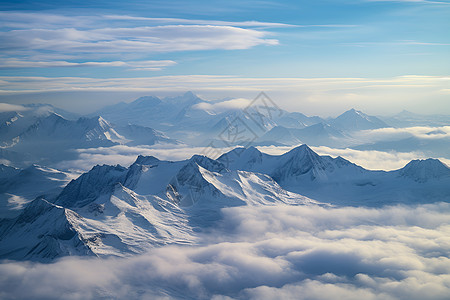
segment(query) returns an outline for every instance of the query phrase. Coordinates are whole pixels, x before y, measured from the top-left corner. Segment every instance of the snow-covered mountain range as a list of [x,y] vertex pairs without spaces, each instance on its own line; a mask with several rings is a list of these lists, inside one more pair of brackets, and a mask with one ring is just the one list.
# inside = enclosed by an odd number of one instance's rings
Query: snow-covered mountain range
[[[367,170],[344,159],[318,155],[305,144],[279,156],[268,155],[255,148],[237,148],[214,160],[204,156],[196,155],[187,160],[177,161],[163,161],[151,156],[139,156],[130,167],[104,165],[95,167],[67,184],[60,192],[55,194],[54,190],[39,195],[22,209],[17,217],[0,220],[0,258],[50,261],[55,258],[69,255],[110,256],[129,256],[159,245],[195,243],[199,232],[203,232],[220,220],[222,208],[236,206],[255,206],[280,204],[295,205],[333,205],[378,206],[389,204],[429,203],[439,201],[450,201],[450,169],[438,160],[413,161],[401,169],[389,172]],[[50,172],[61,183],[68,179],[63,174],[37,167],[15,174],[17,178],[4,185],[4,192],[9,193],[21,184],[19,179],[22,172],[39,173],[43,183],[36,183],[44,189],[53,187],[45,184]]]
[[[162,131],[188,144],[199,144],[206,145],[212,139],[216,139],[227,130],[233,128],[236,123],[240,123],[240,131],[246,130],[250,136],[252,145],[277,145],[281,144],[294,145],[301,143],[335,145],[348,144],[351,140],[343,131],[349,132],[367,129],[372,129],[388,127],[388,125],[376,117],[367,115],[359,111],[352,109],[333,119],[326,120],[316,116],[310,117],[298,112],[287,112],[274,106],[270,112],[267,107],[257,103],[242,109],[230,108],[224,111],[217,112],[207,109],[209,102],[201,99],[189,91],[181,96],[170,98],[142,97],[130,103],[121,103],[99,110],[95,114],[100,115],[114,123],[124,125],[133,120],[134,124],[151,127]],[[240,143],[234,143],[222,138],[227,144],[238,145]],[[281,140],[274,137],[282,131],[282,136]],[[264,113],[268,111],[272,114]]]
[[0,218],[10,218],[18,215],[24,207],[38,196],[49,197],[53,197],[59,194],[67,183],[76,177],[77,175],[42,166],[33,165],[24,169],[19,169],[0,165]]
[[414,160],[401,169],[389,172],[368,170],[354,164],[340,157],[321,156],[317,154],[306,145],[302,145],[280,156],[275,156],[262,153],[256,148],[237,148],[221,156],[217,160],[233,169],[264,173],[269,175],[285,189],[294,192],[322,201],[340,205],[357,205],[378,206],[386,204],[407,203],[425,203],[439,201],[450,201],[450,168],[437,159],[419,160]]
[[[78,149],[104,147],[109,147],[117,145],[153,145],[159,143],[177,144],[179,142],[166,136],[162,133],[151,128],[131,124],[121,127],[114,127],[101,116],[89,117],[81,117],[75,120],[69,120],[53,111],[38,117],[21,117],[21,124],[16,126],[11,123],[5,122],[1,128],[5,133],[2,139],[2,147],[0,151],[0,158],[17,167],[25,167],[35,163],[46,165],[69,159],[76,158],[77,153],[73,150]],[[30,125],[31,120],[35,122]]]
[[196,233],[203,231],[220,219],[220,209],[224,207],[247,205],[271,205],[279,203],[294,205],[318,205],[319,203],[306,197],[284,190],[268,175],[243,171],[231,171],[221,163],[203,156],[195,156],[188,160],[175,162],[161,161],[153,157],[140,157],[128,168],[117,166],[97,166],[69,183],[57,197],[41,196],[30,202],[18,217],[0,220],[0,235],[2,242],[0,249],[0,258],[48,261],[58,257],[68,255],[125,256],[143,252],[150,247],[166,244],[180,244],[193,243],[196,239]]
[[[0,254],[0,258],[49,262],[56,258],[70,255],[93,256],[128,256],[145,252],[150,248],[168,244],[195,244],[201,234],[213,228],[222,217],[222,208],[240,206],[295,205],[328,206],[363,206],[374,207],[399,204],[420,204],[450,201],[450,168],[438,159],[413,160],[400,169],[392,171],[378,171],[368,170],[341,157],[320,156],[307,145],[370,150],[413,152],[420,150],[432,157],[449,158],[446,145],[450,145],[450,133],[444,117],[436,121],[440,127],[421,127],[393,128],[392,124],[431,124],[429,118],[405,112],[391,118],[377,117],[352,109],[334,118],[310,117],[298,112],[287,112],[275,106],[268,108],[266,102],[238,108],[225,100],[208,102],[189,92],[181,96],[161,98],[151,96],[107,107],[89,116],[78,116],[48,105],[27,105],[16,111],[0,112]],[[216,159],[196,154],[188,159],[173,161],[140,155],[132,162],[137,153],[180,151],[201,146],[217,147],[222,155]],[[98,165],[86,172],[76,168],[91,150],[93,154],[110,153],[112,165]],[[281,155],[270,155],[257,150],[257,146],[280,146],[292,149]],[[125,167],[114,161],[123,157],[121,150],[130,158]],[[64,168],[66,161],[72,161],[75,168]]]
[[[340,148],[351,148],[360,150],[395,151],[407,152],[420,151],[426,156],[450,158],[445,146],[450,144],[450,131],[448,127],[430,128],[428,134],[418,135],[414,126],[408,131],[391,127],[390,120],[395,124],[406,124],[410,126],[421,124],[431,124],[432,116],[427,117],[405,112],[390,118],[374,117],[352,108],[335,118],[310,117],[298,112],[288,112],[279,108],[273,103],[253,103],[244,108],[227,105],[229,99],[218,101],[205,101],[191,92],[179,96],[162,98],[151,96],[142,97],[130,103],[124,102],[104,108],[88,116],[80,117],[48,105],[28,105],[19,110],[0,113],[0,163],[22,168],[34,164],[54,166],[62,160],[76,159],[79,154],[75,149],[102,148],[119,145],[138,146],[151,146],[160,144],[198,146],[209,146],[220,148],[259,146],[296,146],[302,144]],[[440,126],[447,124],[444,115],[437,119]],[[218,106],[222,109],[210,108]]]

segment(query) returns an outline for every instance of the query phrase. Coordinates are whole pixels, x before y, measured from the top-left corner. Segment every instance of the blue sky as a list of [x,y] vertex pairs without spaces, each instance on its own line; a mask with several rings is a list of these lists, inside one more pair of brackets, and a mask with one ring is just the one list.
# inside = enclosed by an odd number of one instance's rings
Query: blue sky
[[[79,1],[19,1],[1,1],[0,6],[0,99],[9,102],[26,102],[32,99],[55,101],[75,92],[96,93],[95,97],[89,96],[89,102],[93,108],[119,100],[131,100],[135,96],[143,94],[161,94],[190,89],[210,99],[228,96],[252,97],[258,90],[265,90],[280,98],[283,106],[297,110],[302,106],[306,112],[332,114],[331,109],[344,109],[348,106],[368,109],[378,113],[386,109],[383,101],[397,99],[397,105],[391,105],[392,111],[404,108],[418,111],[450,113],[449,97],[450,43],[450,1],[403,0],[283,1],[258,1],[98,1],[87,5]],[[343,79],[348,79],[344,85],[346,93],[336,88]],[[314,84],[304,84],[306,79],[316,80]],[[330,109],[325,112],[317,111],[325,105]],[[430,97],[435,102],[433,108],[429,105]],[[329,85],[330,78],[338,80]],[[60,106],[67,106],[63,99]]]

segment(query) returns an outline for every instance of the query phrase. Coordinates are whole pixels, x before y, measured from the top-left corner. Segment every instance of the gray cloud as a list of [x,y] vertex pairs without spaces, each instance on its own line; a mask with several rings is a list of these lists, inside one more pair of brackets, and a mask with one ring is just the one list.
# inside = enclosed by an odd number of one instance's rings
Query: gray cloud
[[448,256],[450,249],[449,227],[450,217],[450,205],[442,203],[413,207],[387,207],[378,209],[348,208],[295,207],[289,206],[228,208],[223,210],[223,219],[219,225],[203,235],[201,246],[180,247],[166,246],[152,250],[146,254],[127,259],[91,259],[69,258],[50,264],[3,262],[0,266],[0,296],[5,299],[82,299],[105,298],[152,299],[156,298],[229,299],[228,297],[246,299],[445,299],[450,292],[450,260]]

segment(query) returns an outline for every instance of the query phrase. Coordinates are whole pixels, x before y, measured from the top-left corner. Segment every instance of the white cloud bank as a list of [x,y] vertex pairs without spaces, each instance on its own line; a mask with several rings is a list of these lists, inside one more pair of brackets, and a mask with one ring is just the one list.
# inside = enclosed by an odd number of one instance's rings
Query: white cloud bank
[[[78,159],[65,161],[58,163],[56,167],[63,169],[79,170],[86,171],[90,169],[97,164],[102,165],[104,164],[113,165],[119,164],[123,166],[128,166],[132,164],[139,155],[150,156],[154,156],[161,160],[166,160],[177,161],[187,159],[196,154],[206,153],[206,147],[195,147],[167,145],[159,144],[161,145],[147,146],[133,146],[120,145],[109,147],[104,147],[73,150],[78,153]],[[225,149],[219,151],[225,152]]]
[[403,139],[411,137],[416,137],[422,139],[437,139],[450,138],[450,126],[433,127],[425,126],[416,126],[418,127],[394,128],[385,128],[370,130],[365,130],[352,134],[355,138],[369,142],[384,141],[390,141]]
[[0,263],[0,298],[5,299],[164,299],[172,298],[195,299],[325,299],[448,299],[450,288],[450,205],[444,203],[414,207],[388,207],[377,209],[355,208],[333,208],[280,206],[231,208],[223,210],[223,221],[204,235],[200,246],[166,246],[154,249],[146,254],[127,259],[93,259],[69,258],[50,264],[7,262]]
[[248,107],[251,103],[252,101],[248,99],[242,98],[235,98],[229,100],[213,103],[209,103],[203,102],[195,105],[194,108],[214,113],[219,113],[230,110],[243,110]]
[[26,107],[21,105],[17,105],[5,103],[0,103],[0,113],[3,112],[17,112],[29,110],[30,109]]
[[[78,153],[78,157],[74,160],[64,161],[54,166],[60,169],[65,169],[86,171],[98,164],[103,164],[128,166],[134,162],[138,155],[156,156],[158,159],[176,161],[187,159],[196,154],[201,154],[216,159],[222,154],[232,150],[234,147],[225,148],[193,147],[182,145],[177,146],[160,144],[152,146],[132,146],[120,145],[109,147],[104,147],[73,150]],[[370,170],[395,170],[403,167],[412,160],[417,159],[425,159],[430,157],[419,151],[415,152],[398,152],[392,151],[388,152],[371,150],[366,150],[342,149],[319,146],[321,147],[310,147],[320,155],[329,155],[333,157],[340,156],[358,165]],[[262,152],[274,155],[281,155],[291,150],[294,146],[259,146],[258,149]],[[450,158],[439,157],[441,161],[450,166]]]

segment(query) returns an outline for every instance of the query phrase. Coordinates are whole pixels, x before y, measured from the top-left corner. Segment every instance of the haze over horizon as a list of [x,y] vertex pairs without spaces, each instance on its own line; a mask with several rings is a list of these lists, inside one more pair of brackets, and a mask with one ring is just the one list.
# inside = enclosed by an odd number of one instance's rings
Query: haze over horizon
[[450,92],[449,59],[450,37],[448,37],[450,1],[408,1],[346,0],[342,1],[286,1],[282,3],[274,1],[221,2],[181,1],[141,3],[132,1],[126,3],[103,1],[88,5],[77,1],[68,1],[63,4],[53,1],[3,1],[0,5],[0,40],[1,44],[0,83],[0,101],[13,104],[43,102],[81,113],[88,113],[107,105],[123,101],[129,102],[141,96],[152,95],[161,96],[174,95],[190,90],[207,100],[229,97],[253,99],[259,92],[265,91],[283,108],[313,115],[334,116],[353,107],[374,114],[393,114],[405,109],[418,113],[450,113]]

